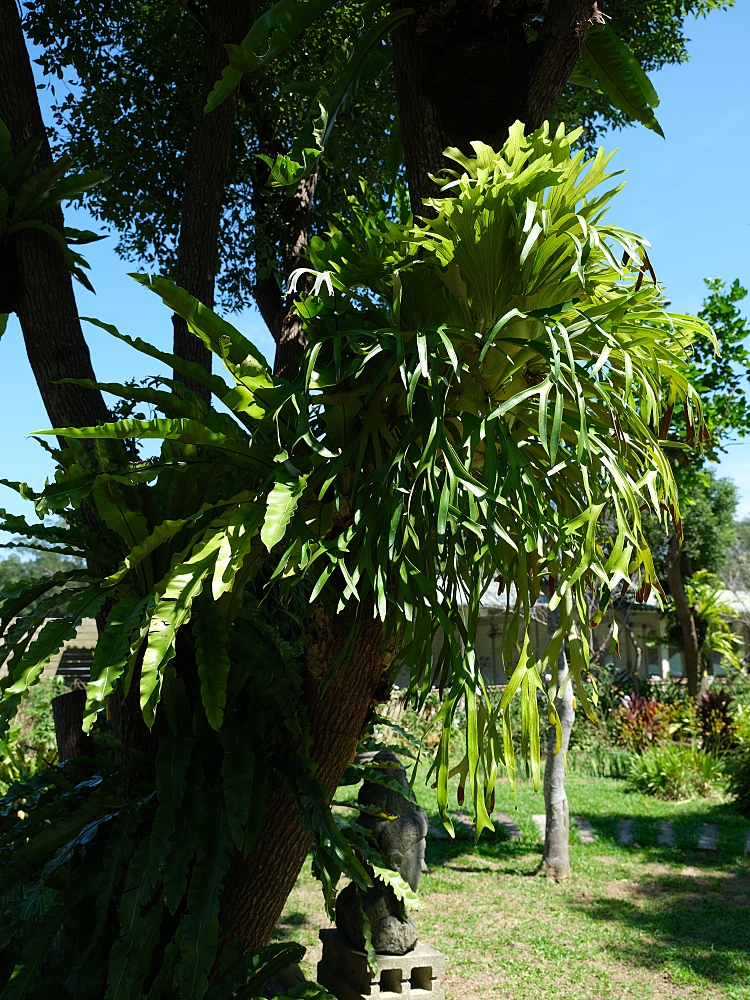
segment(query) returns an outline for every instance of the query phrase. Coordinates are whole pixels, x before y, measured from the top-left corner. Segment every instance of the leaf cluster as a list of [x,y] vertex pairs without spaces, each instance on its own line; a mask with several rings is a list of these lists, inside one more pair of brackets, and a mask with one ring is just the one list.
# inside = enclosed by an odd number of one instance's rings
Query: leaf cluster
[[[316,844],[314,866],[331,908],[343,870],[364,890],[384,870],[359,830],[335,823],[311,758],[302,641],[313,608],[335,620],[345,639],[315,679],[322,697],[335,697],[337,673],[353,668],[350,655],[362,623],[379,618],[393,672],[408,664],[411,695],[418,706],[436,686],[443,700],[436,721],[442,735],[431,769],[446,827],[449,777],[470,788],[478,833],[491,826],[492,793],[500,766],[513,780],[516,765],[510,701],[520,700],[521,753],[539,782],[539,692],[544,671],[552,674],[548,711],[553,724],[559,649],[567,643],[573,682],[585,708],[592,711],[581,680],[589,660],[589,591],[599,588],[594,625],[622,585],[647,593],[657,582],[641,519],[646,509],[679,520],[674,480],[658,436],[666,408],[683,401],[700,427],[699,401],[683,370],[692,337],[710,332],[699,320],[668,313],[659,287],[644,278],[646,241],[605,221],[604,213],[618,188],[597,189],[611,179],[604,151],[591,160],[571,149],[581,133],[543,128],[526,137],[519,123],[499,153],[477,142],[472,157],[451,149],[433,219],[417,225],[362,208],[311,243],[312,291],[297,303],[310,342],[295,381],[274,377],[261,354],[238,330],[166,279],[139,276],[223,363],[221,376],[107,328],[110,333],[206,387],[224,406],[214,410],[171,378],[147,385],[97,385],[131,403],[150,403],[162,416],[44,432],[64,439],[55,480],[38,493],[17,485],[41,516],[56,512],[69,526],[34,529],[58,552],[86,557],[90,567],[67,574],[74,587],[65,614],[40,628],[56,577],[4,592],[0,620],[6,675],[0,681],[0,721],[7,726],[24,694],[84,615],[103,618],[87,694],[87,729],[115,694],[135,694],[147,726],[163,726],[146,803],[151,815],[131,859],[118,909],[119,930],[102,975],[138,996],[149,982],[202,998],[219,944],[231,940],[233,928],[219,926],[218,893],[232,854],[251,850],[262,819],[269,776],[285,781]],[[481,595],[497,579],[508,600],[504,668],[511,681],[498,704],[489,702],[474,647]],[[561,621],[541,664],[529,652],[530,612],[543,585],[550,587]],[[459,717],[465,718],[465,757],[454,770],[450,743]],[[158,458],[133,461],[132,439],[161,440]],[[23,955],[13,976],[26,975]]]
[[[628,3],[614,3],[603,8],[608,23],[616,37],[625,45],[641,70],[649,73],[669,65],[683,64],[689,60],[686,27],[692,18],[704,18],[714,11],[721,11],[733,6],[733,0],[671,0],[663,3],[652,0],[628,0]],[[554,111],[553,119],[576,123],[584,128],[582,141],[592,153],[600,136],[613,127],[624,128],[640,118],[615,90],[594,76],[584,56],[566,87]],[[642,110],[647,115],[648,104]]]
[[[604,152],[589,162],[570,150],[579,133],[540,131],[527,139],[518,125],[500,154],[477,143],[475,159],[450,151],[462,172],[446,171],[435,219],[416,228],[391,222],[384,213],[356,217],[349,232],[336,228],[310,245],[317,276],[313,293],[299,304],[311,344],[297,381],[275,380],[258,352],[239,332],[164,279],[145,279],[223,361],[231,383],[139,342],[133,344],[209,387],[234,414],[212,411],[167,379],[167,391],[100,385],[128,399],[154,403],[167,415],[150,421],[127,419],[100,428],[58,429],[72,444],[63,472],[35,499],[40,513],[92,501],[119,549],[120,567],[80,595],[81,608],[116,598],[117,613],[98,644],[113,661],[95,669],[89,691],[89,721],[119,681],[127,687],[140,664],[140,700],[146,722],[152,725],[180,630],[193,618],[203,703],[209,723],[219,731],[230,704],[230,668],[246,587],[273,553],[269,585],[312,602],[327,593],[339,612],[349,605],[393,622],[412,672],[412,692],[423,698],[434,684],[447,691],[438,774],[445,796],[451,718],[465,694],[471,727],[479,725],[477,699],[484,696],[472,644],[481,593],[498,574],[513,609],[506,653],[512,678],[505,701],[518,690],[526,707],[524,732],[533,733],[539,677],[525,638],[529,613],[544,578],[553,577],[564,612],[556,644],[568,639],[577,684],[585,666],[586,586],[601,581],[600,614],[619,583],[647,590],[656,579],[641,525],[641,508],[677,513],[672,473],[656,438],[663,406],[680,396],[697,413],[697,397],[681,371],[685,351],[700,322],[666,313],[659,289],[642,279],[643,240],[600,221],[615,190],[591,196],[607,175]],[[160,460],[126,469],[103,442],[90,459],[76,440],[121,441],[136,437],[164,439]],[[508,732],[498,744],[493,733],[506,706],[488,716],[483,745],[488,787],[500,759],[513,772]],[[8,675],[6,700],[21,694],[40,640],[28,658]],[[473,729],[469,741],[471,783],[478,783],[480,733]],[[616,512],[604,546],[596,529],[607,505]],[[435,664],[431,648],[439,628],[445,641]]]
[[[110,737],[98,737],[93,756],[76,760],[74,779],[64,767],[48,768],[31,778],[15,783],[0,801],[0,904],[2,908],[0,975],[4,997],[64,995],[73,990],[80,997],[195,998],[248,1000],[262,994],[266,982],[304,954],[304,947],[291,943],[264,947],[245,955],[235,946],[224,951],[209,987],[207,976],[215,954],[218,929],[217,886],[226,868],[227,816],[205,782],[204,762],[193,738],[166,737],[157,756],[155,776],[148,755],[129,752]],[[306,983],[291,997],[327,1000],[328,995]],[[136,772],[143,777],[133,786],[129,779]]]
[[[67,6],[36,0],[26,5],[25,29],[41,49],[40,62],[51,81],[59,142],[77,163],[106,171],[110,178],[84,200],[94,216],[118,231],[118,251],[124,258],[157,265],[165,275],[173,271],[180,220],[185,150],[198,115],[203,113],[202,68],[209,11],[207,1],[184,5],[165,0],[118,0],[114,4],[93,0]],[[286,244],[284,192],[264,192],[267,170],[258,153],[272,157],[289,148],[302,129],[315,94],[336,79],[350,52],[350,39],[360,32],[367,4],[340,3],[335,16],[307,28],[303,43],[287,47],[243,81],[237,110],[217,259],[220,264],[217,299],[232,312],[251,303],[258,267],[268,267],[268,259],[281,266]],[[392,169],[386,165],[386,149],[394,107],[392,81],[387,73],[376,73],[339,111],[336,131],[326,149],[326,159],[320,167],[310,226],[315,230],[346,204],[344,192],[354,187],[361,174],[382,191],[392,186]],[[268,0],[252,8],[258,21],[274,5]]]
[[[16,277],[5,247],[12,247],[14,235],[24,230],[34,229],[42,232],[57,242],[61,249],[66,266],[84,286],[93,291],[85,271],[89,266],[81,255],[71,249],[71,244],[84,244],[93,242],[101,238],[92,232],[67,228],[62,232],[49,222],[45,214],[65,201],[81,197],[107,178],[103,171],[92,170],[81,173],[71,173],[72,159],[65,153],[48,166],[36,171],[37,160],[42,143],[38,142],[29,143],[17,156],[13,155],[10,132],[4,122],[0,119],[0,245],[3,249],[3,270],[0,300],[0,310],[6,313],[14,310],[13,289],[6,286],[6,282],[12,284]],[[0,334],[4,331],[7,314],[0,317]]]

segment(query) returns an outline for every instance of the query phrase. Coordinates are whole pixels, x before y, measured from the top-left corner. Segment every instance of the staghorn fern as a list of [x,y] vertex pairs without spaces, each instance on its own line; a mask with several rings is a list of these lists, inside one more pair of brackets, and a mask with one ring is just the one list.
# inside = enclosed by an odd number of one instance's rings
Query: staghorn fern
[[[170,379],[160,387],[99,386],[131,402],[150,402],[164,415],[152,420],[125,419],[101,427],[50,431],[67,440],[56,481],[32,497],[39,514],[58,512],[72,528],[55,530],[58,548],[93,559],[102,571],[77,571],[67,614],[35,633],[44,615],[46,584],[4,601],[0,721],[7,725],[22,695],[84,614],[106,613],[88,686],[87,728],[117,685],[133,685],[140,660],[139,699],[148,726],[161,703],[171,731],[152,766],[156,775],[141,801],[153,833],[127,861],[126,894],[150,909],[131,924],[124,904],[114,939],[92,938],[103,983],[125,978],[135,991],[144,947],[161,926],[178,928],[150,964],[152,986],[194,997],[205,996],[218,933],[217,896],[227,851],[250,849],[264,810],[264,778],[274,769],[295,789],[303,820],[317,835],[316,867],[331,906],[341,870],[367,886],[367,849],[358,830],[341,831],[331,817],[306,750],[300,661],[282,628],[320,599],[385,621],[418,705],[436,685],[444,695],[437,721],[443,731],[433,766],[442,816],[448,828],[448,780],[456,774],[472,793],[478,836],[489,821],[497,768],[516,773],[509,701],[520,694],[522,753],[538,782],[540,669],[554,675],[549,710],[553,718],[558,649],[566,641],[578,695],[591,713],[582,681],[588,656],[586,588],[601,583],[600,617],[618,586],[659,587],[640,522],[644,509],[679,520],[674,481],[660,442],[673,407],[683,402],[690,422],[700,425],[699,403],[683,372],[692,336],[711,332],[696,319],[667,313],[659,286],[645,278],[646,241],[602,221],[615,191],[593,193],[609,176],[604,153],[588,162],[570,150],[579,132],[525,135],[517,123],[500,153],[476,143],[474,158],[448,152],[461,170],[444,172],[433,219],[403,226],[360,211],[309,247],[315,288],[297,304],[310,340],[298,379],[279,380],[243,334],[165,279],[139,276],[223,361],[224,378],[108,330],[210,389],[230,412],[214,411]],[[473,645],[482,594],[498,578],[509,599],[504,665],[511,682],[496,709],[486,696]],[[561,622],[542,664],[534,663],[527,638],[531,608],[543,585],[552,585]],[[202,701],[190,711],[173,663],[179,632],[191,627],[195,638]],[[214,823],[194,823],[182,853],[173,851],[175,817],[197,796],[213,803]],[[103,852],[109,818],[126,825],[123,800],[94,808],[93,852]],[[466,701],[467,756],[451,771],[449,742],[460,699]],[[163,439],[160,457],[132,464],[121,442],[136,438]],[[299,748],[285,755],[274,738],[281,731],[298,734]],[[48,860],[44,838],[30,841],[35,871]],[[206,937],[196,936],[193,900],[208,917]],[[80,510],[84,500],[101,524],[100,534],[90,532]],[[21,956],[14,977],[27,976],[27,959]],[[11,857],[17,843],[11,830],[4,845]],[[18,618],[34,599],[37,617]],[[184,778],[170,785],[175,759]]]

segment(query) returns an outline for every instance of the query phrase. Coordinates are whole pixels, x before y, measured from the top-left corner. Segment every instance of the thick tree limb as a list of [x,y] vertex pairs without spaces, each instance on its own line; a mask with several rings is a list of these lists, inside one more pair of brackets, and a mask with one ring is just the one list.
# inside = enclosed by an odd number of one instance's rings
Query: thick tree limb
[[[224,43],[240,43],[247,29],[249,18],[248,0],[213,0],[210,11],[210,24],[207,36],[202,90],[197,122],[186,149],[181,221],[175,275],[175,281],[211,309],[214,305],[216,276],[219,269],[218,243],[238,96],[236,91],[215,110],[206,116],[203,111],[207,97],[228,61]],[[185,321],[176,314],[173,318],[175,355],[199,363],[210,372],[211,354],[201,341],[190,332]],[[209,391],[176,372],[174,378],[208,401]]]
[[427,174],[439,172],[445,164],[443,150],[450,145],[471,154],[471,141],[480,140],[498,149],[504,143],[510,126],[518,119],[531,131],[549,117],[579,57],[589,27],[601,17],[595,3],[578,0],[550,0],[538,38],[530,43],[526,29],[532,18],[543,13],[542,4],[525,0],[503,0],[493,5],[486,0],[397,0],[397,6],[414,8],[414,14],[393,34],[394,74],[404,147],[406,174],[415,214],[422,214],[422,200],[434,196],[437,190]]
[[[103,422],[110,416],[100,392],[73,385],[57,385],[56,381],[67,378],[95,379],[88,348],[82,332],[70,275],[57,242],[44,232],[24,229],[14,236],[11,245],[5,247],[4,265],[13,269],[12,280],[16,285],[13,303],[21,325],[28,357],[50,421],[55,426],[87,426]],[[52,164],[52,156],[37,97],[36,87],[15,0],[0,0],[0,116],[11,133],[12,152],[16,155],[31,142],[41,142],[38,165],[43,168]],[[58,208],[46,213],[45,221],[63,233],[63,212]]]
[[[316,775],[327,786],[330,800],[355,749],[373,705],[387,698],[386,673],[392,657],[384,650],[382,622],[375,620],[362,623],[348,665],[322,695],[319,683],[326,670],[335,660],[348,634],[348,614],[330,617],[319,606],[307,638],[305,700],[313,741],[310,753],[319,766]],[[271,784],[261,830],[247,858],[236,852],[224,882],[221,900],[221,915],[231,919],[234,930],[246,950],[266,944],[297,878],[312,843],[312,835],[303,829],[295,803],[282,782],[276,778]]]
[[[271,222],[275,201],[273,194],[267,183],[271,171],[262,161],[258,167],[253,194],[253,204],[256,238],[259,249],[256,255],[256,269],[261,276],[256,281],[254,293],[259,310],[276,344],[275,373],[286,378],[294,378],[306,345],[306,340],[300,319],[293,310],[295,295],[285,294],[282,289],[295,269],[304,265],[304,250],[308,243],[310,212],[317,181],[317,173],[300,182],[291,196],[283,200],[284,236],[281,248],[282,274],[277,274],[274,265],[276,259]],[[273,122],[260,120],[259,127],[261,152],[273,157],[282,150]],[[300,290],[308,284],[304,279],[297,286]]]
[[683,553],[674,532],[670,539],[668,558],[668,581],[671,595],[674,601],[676,615],[681,627],[683,639],[683,653],[689,693],[693,696],[697,696],[700,673],[700,646],[693,609],[688,602],[683,579]]
[[586,0],[550,0],[534,51],[534,61],[529,74],[526,97],[525,116],[519,116],[529,129],[535,129],[541,126],[556,104],[581,54],[589,30],[595,23],[605,23],[596,3]]

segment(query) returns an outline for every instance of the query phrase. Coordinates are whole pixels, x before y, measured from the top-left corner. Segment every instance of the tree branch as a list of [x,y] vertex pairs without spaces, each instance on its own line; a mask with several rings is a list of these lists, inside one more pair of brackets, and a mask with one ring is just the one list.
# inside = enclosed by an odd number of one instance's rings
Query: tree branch
[[[41,231],[28,229],[19,232],[5,248],[6,266],[13,257],[11,279],[18,284],[13,297],[30,363],[50,421],[56,427],[96,425],[109,419],[109,412],[99,391],[68,384],[56,384],[61,378],[95,379],[88,348],[82,332],[70,274],[57,241]],[[0,116],[10,131],[12,151],[15,156],[31,142],[41,142],[38,165],[41,169],[52,164],[52,156],[38,101],[36,87],[15,0],[0,0]],[[64,233],[63,212],[58,208],[45,213],[44,221]]]

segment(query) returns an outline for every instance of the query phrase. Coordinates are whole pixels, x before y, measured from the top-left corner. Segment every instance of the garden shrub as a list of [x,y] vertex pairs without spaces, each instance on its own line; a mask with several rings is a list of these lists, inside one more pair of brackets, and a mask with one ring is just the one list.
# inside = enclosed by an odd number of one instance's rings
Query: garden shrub
[[51,703],[53,698],[65,692],[66,688],[61,677],[44,678],[28,691],[22,700],[16,718],[16,725],[8,731],[0,741],[0,794],[5,794],[10,786],[21,781],[26,781],[45,768],[57,763],[57,751]]
[[628,780],[636,790],[664,799],[677,800],[692,798],[696,795],[709,796],[724,778],[724,767],[719,757],[712,753],[674,743],[666,743],[648,748],[641,753],[632,755]]
[[631,751],[640,752],[663,741],[669,734],[669,708],[660,704],[656,699],[650,699],[633,692],[622,697],[620,707],[613,712],[614,728],[619,742]]
[[734,796],[735,800],[734,804],[736,809],[744,815],[750,817],[750,743],[737,747],[727,760],[728,779],[727,791]]
[[695,710],[699,736],[703,749],[719,755],[729,752],[737,741],[737,727],[730,706],[733,701],[732,695],[724,689],[713,689],[702,692],[696,702]]
[[625,778],[629,775],[631,755],[627,750],[601,746],[584,750],[574,749],[568,754],[567,765],[570,774],[586,777]]

